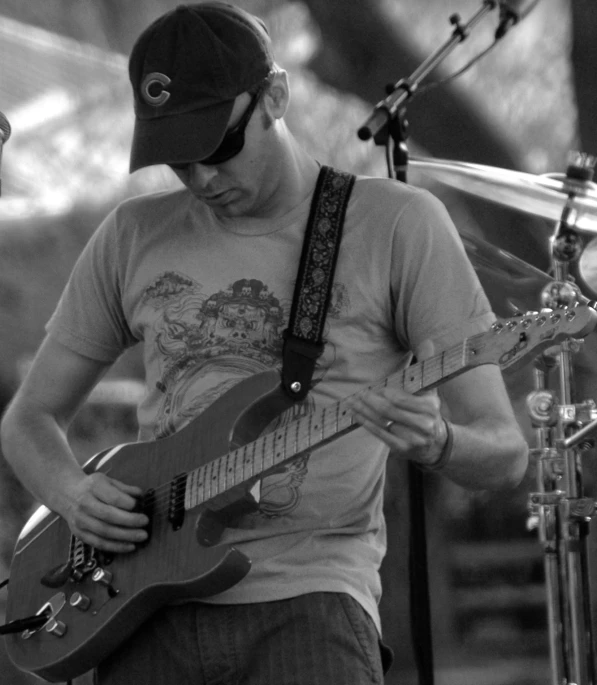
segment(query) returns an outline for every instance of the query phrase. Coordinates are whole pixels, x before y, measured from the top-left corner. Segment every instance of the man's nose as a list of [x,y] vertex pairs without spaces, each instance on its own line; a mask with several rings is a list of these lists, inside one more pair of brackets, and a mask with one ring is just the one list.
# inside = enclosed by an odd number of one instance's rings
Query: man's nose
[[189,165],[188,170],[188,179],[189,185],[204,189],[209,183],[219,173],[216,167],[212,165],[204,165],[197,162]]

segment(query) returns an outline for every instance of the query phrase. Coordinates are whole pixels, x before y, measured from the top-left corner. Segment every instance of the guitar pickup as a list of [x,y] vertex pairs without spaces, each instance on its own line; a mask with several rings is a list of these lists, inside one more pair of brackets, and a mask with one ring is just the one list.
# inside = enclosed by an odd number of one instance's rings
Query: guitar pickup
[[179,530],[183,525],[185,517],[185,498],[187,479],[187,473],[177,475],[171,482],[168,512],[168,519],[174,531]]

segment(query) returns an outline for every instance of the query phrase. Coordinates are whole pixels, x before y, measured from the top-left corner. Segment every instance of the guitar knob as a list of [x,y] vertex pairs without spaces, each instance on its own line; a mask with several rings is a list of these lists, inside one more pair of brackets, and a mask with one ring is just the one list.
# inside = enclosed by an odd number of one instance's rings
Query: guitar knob
[[91,599],[87,596],[79,592],[75,592],[70,598],[69,602],[71,606],[81,611],[86,611],[89,607],[91,603]]
[[113,587],[112,582],[113,574],[100,567],[99,567],[92,573],[92,580],[97,583],[103,585],[106,589],[109,597],[112,598],[116,597],[120,592]]
[[101,567],[96,569],[93,573],[92,578],[93,581],[98,583],[107,587],[111,586],[113,575],[110,571],[107,571]]
[[66,625],[62,622],[55,619],[53,619],[46,625],[45,629],[48,633],[52,634],[58,637],[62,637],[66,633],[67,629]]

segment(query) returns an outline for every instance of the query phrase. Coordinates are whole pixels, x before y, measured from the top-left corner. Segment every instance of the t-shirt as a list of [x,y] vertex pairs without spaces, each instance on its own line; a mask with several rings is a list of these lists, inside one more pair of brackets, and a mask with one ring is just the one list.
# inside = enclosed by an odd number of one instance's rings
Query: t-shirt
[[[239,230],[243,220],[221,223],[208,207],[182,188],[129,199],[109,214],[84,249],[48,327],[49,335],[78,353],[105,362],[115,361],[125,348],[138,343],[143,347],[146,393],[138,408],[139,440],[159,440],[180,429],[240,381],[255,373],[281,366],[282,332],[287,326],[310,201],[310,197],[280,218],[265,221],[249,236]],[[347,210],[324,336],[326,344],[314,374],[314,387],[307,400],[294,406],[280,421],[329,405],[408,365],[416,348],[426,339],[432,340],[437,352],[489,327],[494,317],[456,231],[443,205],[432,194],[389,179],[357,177]],[[379,568],[387,547],[382,498],[388,447],[361,427],[319,448],[306,453],[262,481],[259,511],[244,516],[237,527],[226,529],[221,543],[231,543],[253,561],[250,572],[237,585],[204,601],[234,603],[277,600],[313,591],[346,591],[362,604],[380,628],[377,606],[381,595]]]

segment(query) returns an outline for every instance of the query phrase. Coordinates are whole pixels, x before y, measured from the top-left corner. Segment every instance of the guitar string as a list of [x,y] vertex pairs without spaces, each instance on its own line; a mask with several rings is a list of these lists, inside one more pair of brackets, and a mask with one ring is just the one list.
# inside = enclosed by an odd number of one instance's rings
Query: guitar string
[[[194,503],[195,506],[254,479],[255,475],[239,479],[239,472],[244,475],[245,455],[240,459],[242,453],[253,447],[253,457],[257,451],[262,463],[272,464],[258,473],[278,467],[281,463],[317,446],[337,433],[338,417],[349,409],[351,402],[359,395],[370,390],[378,389],[397,383],[390,377],[380,383],[369,386],[337,402],[298,419],[239,448],[217,458],[185,474],[181,474],[187,482],[194,472],[204,471],[204,478],[194,489],[209,489],[210,494],[215,484],[216,492]],[[401,384],[407,391],[416,392],[442,379],[448,373],[453,373],[464,366],[463,353],[467,340],[430,359],[409,367],[396,375],[401,377]],[[176,476],[169,482],[152,489],[151,510],[153,515],[160,514],[172,507],[179,507],[186,498],[186,486],[180,489],[185,491],[173,496],[172,492],[175,487]],[[281,441],[286,451],[289,433],[299,430],[307,428],[307,444],[276,461],[275,456],[277,449],[272,450],[265,444],[269,440],[276,444]],[[318,419],[315,430],[324,436],[313,445],[309,437],[313,430],[311,424]],[[235,461],[236,465],[232,469],[233,476],[226,475],[231,473],[230,467],[226,467],[224,475],[221,474],[223,462]],[[205,477],[207,470],[215,470],[216,474]],[[352,417],[350,423],[346,428],[354,427]],[[233,486],[228,486],[229,480],[233,480]],[[425,382],[430,375],[433,380]],[[305,440],[305,436],[301,436],[301,442]]]
[[[459,344],[449,348],[439,355],[438,355],[406,369],[401,372],[402,380],[402,387],[408,391],[415,392],[423,387],[409,389],[407,381],[414,382],[413,371],[418,366],[421,370],[421,382],[424,383],[425,370],[429,371],[435,369],[439,365],[444,365],[448,368],[448,363],[452,363],[462,356],[459,366],[454,367],[453,371],[447,373],[455,373],[460,369],[464,370],[467,366],[465,361],[468,357],[471,350],[470,345],[471,341],[479,340],[486,336],[489,332],[481,333],[470,337]],[[542,343],[546,343],[554,344],[557,340],[557,332],[548,336],[546,330],[542,340],[532,345],[527,345],[524,351],[524,355],[520,355],[520,349],[513,357],[521,358],[528,355],[532,350],[538,347]],[[393,377],[386,379],[380,384],[374,385],[359,391],[337,403],[338,408],[343,403],[348,402],[361,393],[371,389],[380,389],[389,385],[393,385],[395,381],[389,382]],[[31,571],[23,573],[21,578],[29,578],[38,574],[39,571],[33,566]],[[577,313],[579,308],[575,308],[575,310],[567,315],[567,323],[571,323]],[[162,490],[171,490],[171,484],[165,484],[154,489],[154,492]],[[535,318],[535,323],[539,325],[537,320],[539,316],[543,317],[544,313],[532,313],[528,312],[527,317],[531,316]],[[294,425],[310,417],[303,417],[288,425],[285,430],[287,430]],[[69,536],[69,552],[73,541],[77,539],[71,533]],[[220,457],[199,468],[203,468],[224,458]],[[500,363],[500,360],[495,360],[491,362],[477,362],[477,364],[482,363]],[[574,335],[575,331],[567,331],[568,336]],[[508,360],[503,366],[509,366],[512,360]],[[162,501],[159,497],[155,502],[161,505]],[[412,374],[409,379],[405,378],[407,373]],[[582,335],[582,330],[576,330]],[[507,326],[508,322],[504,322],[504,326]],[[326,412],[323,408],[320,412]],[[262,439],[259,438],[255,443]],[[36,537],[42,532],[37,533]],[[552,323],[561,323],[558,321]],[[560,333],[567,334],[564,331]],[[92,546],[86,545],[92,549]],[[394,378],[399,375],[397,373]],[[248,446],[244,446],[244,450]]]
[[[380,383],[374,384],[346,397],[332,405],[320,409],[290,423],[282,429],[278,429],[228,454],[215,459],[194,470],[205,469],[237,452],[244,451],[252,445],[266,442],[272,435],[285,434],[292,430],[300,430],[301,427],[318,418],[322,433],[335,427],[341,407],[345,406],[347,411],[352,401],[359,395],[370,390],[377,390],[397,384],[409,392],[414,393],[433,384],[448,374],[452,374],[465,367],[467,355],[466,350],[470,341],[486,334],[478,334],[446,350],[440,354],[403,370],[385,379]],[[155,487],[152,492],[159,493],[155,498],[151,513],[152,520],[172,508],[172,482]],[[36,576],[39,572],[34,565],[30,571],[20,576],[26,578]],[[65,557],[68,561],[72,540],[77,538],[70,533],[69,538],[70,542]],[[181,506],[183,494],[175,501],[175,505]],[[349,427],[356,427],[352,416],[349,420]],[[432,380],[425,385],[425,379],[432,375]],[[333,413],[336,415],[333,420],[325,417]],[[300,455],[299,452],[287,458]],[[203,503],[198,501],[194,506]],[[302,451],[309,449],[307,445]],[[320,440],[314,447],[321,444]],[[188,473],[185,478],[188,482]],[[94,549],[91,545],[87,546]]]

